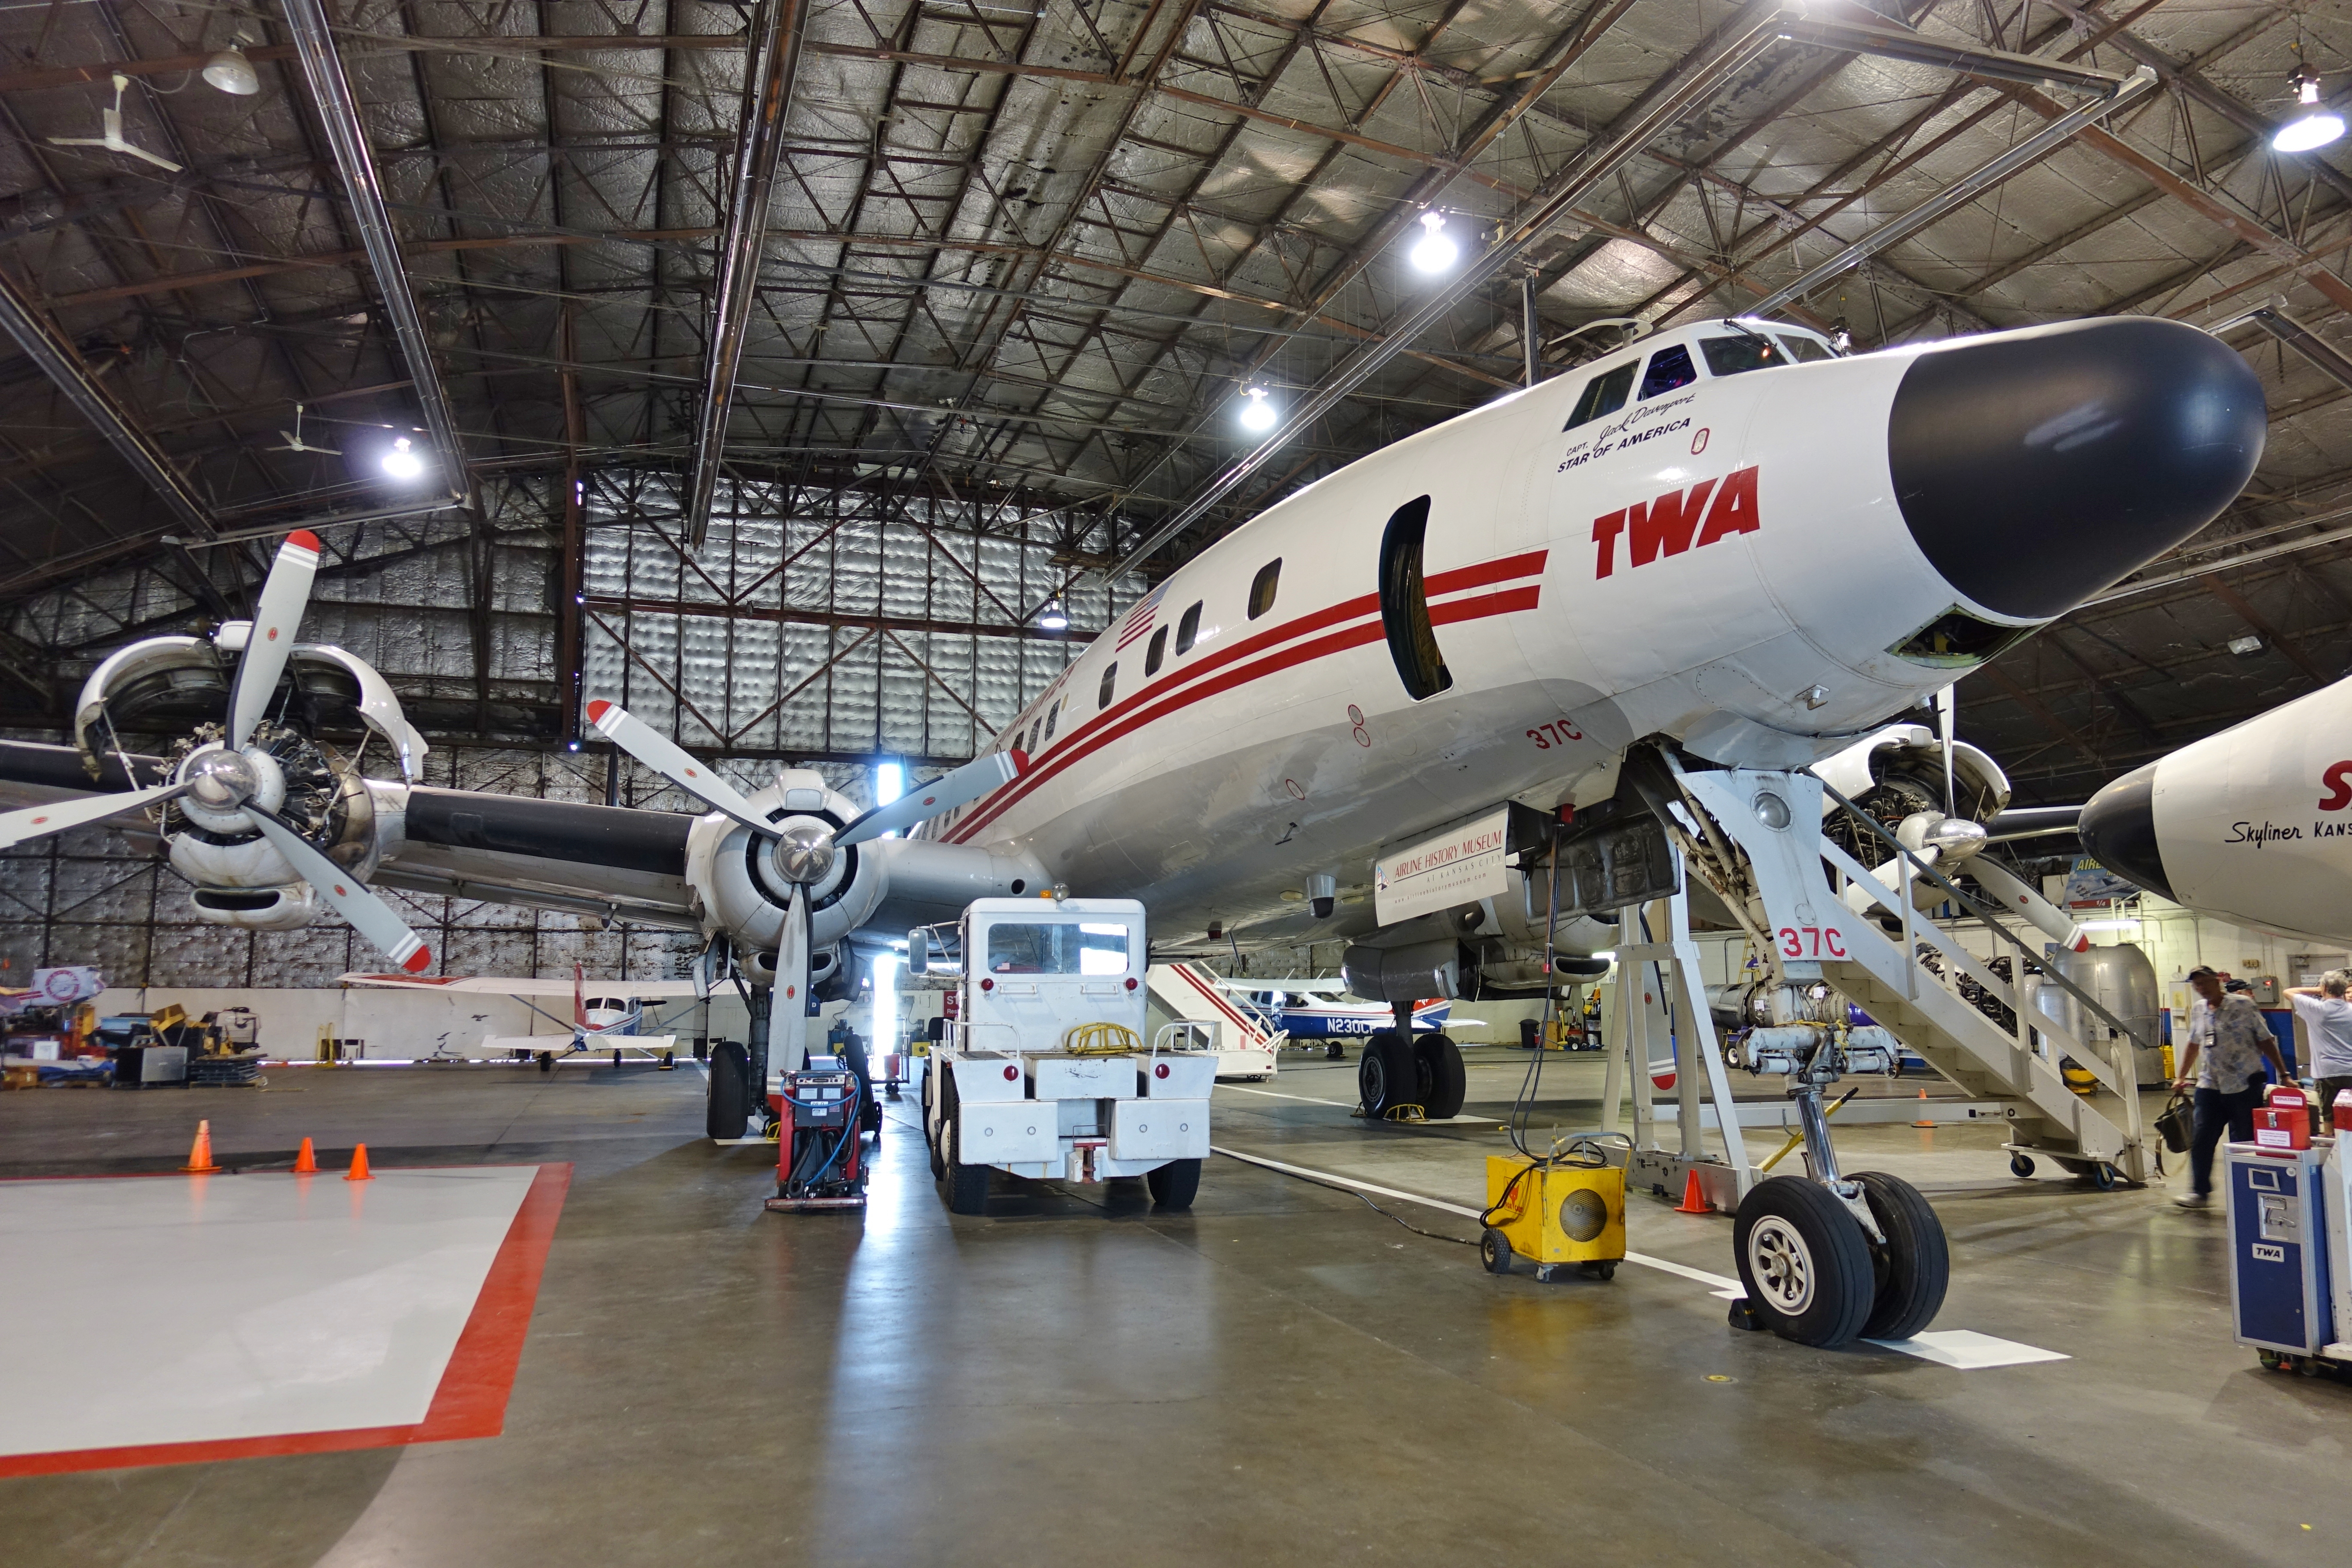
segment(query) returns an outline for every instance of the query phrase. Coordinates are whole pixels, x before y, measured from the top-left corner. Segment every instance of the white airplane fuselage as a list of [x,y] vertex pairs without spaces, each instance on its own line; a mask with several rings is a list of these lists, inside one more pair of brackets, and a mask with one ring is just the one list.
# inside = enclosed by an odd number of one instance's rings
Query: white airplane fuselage
[[[1271,507],[1173,573],[1147,612],[1124,611],[997,742],[1032,749],[1026,773],[918,835],[1034,861],[1075,892],[1133,895],[1152,909],[1156,942],[1281,919],[1297,939],[1369,930],[1371,904],[1346,899],[1328,921],[1307,921],[1297,892],[1312,875],[1358,887],[1381,846],[1512,798],[1542,806],[1606,798],[1628,743],[1664,735],[1707,760],[1759,767],[1802,765],[1951,682],[1976,658],[1896,650],[1948,615],[1966,617],[1959,636],[1990,648],[2057,612],[2007,613],[1958,590],[1926,552],[1890,464],[1890,418],[1907,374],[1921,358],[1981,344],[1935,344],[1699,379],[1564,431],[1589,383],[1675,345],[1735,332],[1709,322],[1654,339],[1381,449]],[[1451,685],[1420,699],[1410,691],[1384,630],[1381,563],[1391,518],[1423,497],[1428,501],[1423,573],[1431,628]],[[2192,523],[2137,529],[2105,563],[2069,563],[2080,596],[2158,552],[2233,496],[2260,450],[2259,426]],[[1192,646],[1146,670],[1153,640],[1199,605]],[[1250,616],[1253,584],[1279,560],[1274,602]],[[2229,383],[2235,356],[2197,370]]]
[[2287,936],[2352,942],[2352,679],[2336,683],[2147,764],[2104,787],[2083,810],[2080,829],[2086,848],[2102,865],[2142,887],[2195,910]]

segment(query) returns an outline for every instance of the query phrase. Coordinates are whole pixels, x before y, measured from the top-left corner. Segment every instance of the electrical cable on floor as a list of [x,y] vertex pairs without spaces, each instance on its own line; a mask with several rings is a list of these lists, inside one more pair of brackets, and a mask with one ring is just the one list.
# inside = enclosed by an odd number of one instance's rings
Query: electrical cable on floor
[[1411,1232],[1430,1238],[1456,1245],[1477,1247],[1480,1241],[1444,1235],[1422,1228],[1382,1208],[1360,1190],[1338,1183],[1303,1174],[1295,1170],[1279,1170],[1277,1173],[1356,1197],[1375,1213],[1388,1218]]

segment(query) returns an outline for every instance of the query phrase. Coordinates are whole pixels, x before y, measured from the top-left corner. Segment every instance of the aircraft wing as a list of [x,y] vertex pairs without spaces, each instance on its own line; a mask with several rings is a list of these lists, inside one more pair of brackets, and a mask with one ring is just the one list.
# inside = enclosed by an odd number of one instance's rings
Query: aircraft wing
[[[552,996],[569,998],[575,994],[573,979],[467,976],[423,977],[403,974],[352,972],[338,977],[341,984],[451,993],[486,994],[519,997]],[[698,994],[694,981],[619,981],[591,979],[583,983],[587,992],[598,996],[614,996],[643,1000],[693,998]]]
[[370,881],[376,886],[492,902],[523,905],[698,931],[684,875],[687,840],[694,817],[682,814],[606,806],[488,793],[415,786],[407,791],[404,840],[386,856]]

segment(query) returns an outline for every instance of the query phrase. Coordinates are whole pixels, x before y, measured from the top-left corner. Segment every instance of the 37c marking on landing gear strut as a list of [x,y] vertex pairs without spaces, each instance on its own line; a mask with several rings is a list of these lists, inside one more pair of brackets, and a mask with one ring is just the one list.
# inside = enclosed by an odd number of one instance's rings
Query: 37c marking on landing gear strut
[[1785,926],[1779,929],[1780,951],[1784,957],[1792,958],[1828,956],[1834,959],[1843,959],[1848,956],[1843,943],[1843,934],[1836,927]]

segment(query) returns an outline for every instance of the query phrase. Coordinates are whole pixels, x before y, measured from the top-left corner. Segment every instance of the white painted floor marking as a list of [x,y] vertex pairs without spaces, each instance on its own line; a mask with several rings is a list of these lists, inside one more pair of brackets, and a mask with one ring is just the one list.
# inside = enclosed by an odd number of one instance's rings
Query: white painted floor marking
[[[1331,1100],[1317,1098],[1287,1094],[1221,1082],[1213,1085],[1217,1089],[1320,1104],[1353,1110],[1358,1102]],[[1452,1118],[1429,1121],[1420,1125],[1476,1124],[1500,1127],[1500,1123],[1491,1116],[1459,1115]]]
[[2011,1365],[2065,1360],[2071,1356],[1966,1330],[1928,1331],[1905,1341],[1871,1340],[1867,1342],[1960,1370],[1975,1370]]
[[[1925,1331],[1910,1340],[1866,1342],[1963,1371],[2072,1358],[2066,1355],[1966,1330]],[[1328,1182],[1344,1187],[1410,1202],[1475,1220],[1480,1218],[1480,1210],[1333,1173],[1291,1164],[1212,1144],[1213,1152],[1283,1173]],[[1746,1293],[1740,1280],[1674,1261],[1628,1250],[1624,1261],[1686,1279],[1710,1288],[1710,1293],[1720,1300],[1739,1300]]]

